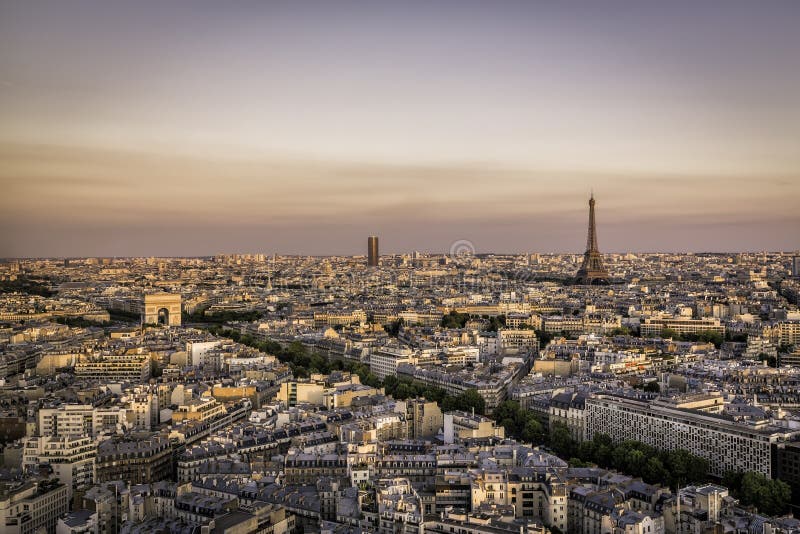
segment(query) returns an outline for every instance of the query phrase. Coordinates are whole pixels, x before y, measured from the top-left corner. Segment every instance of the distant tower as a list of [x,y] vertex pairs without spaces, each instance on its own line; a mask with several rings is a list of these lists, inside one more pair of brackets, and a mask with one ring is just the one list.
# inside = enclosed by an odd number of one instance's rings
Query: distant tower
[[576,282],[580,284],[594,285],[595,284],[607,284],[609,281],[609,275],[603,264],[601,255],[598,249],[595,220],[595,201],[592,194],[589,201],[589,225],[588,230],[587,245],[582,264],[576,275]]
[[378,236],[370,236],[368,239],[368,260],[367,265],[371,267],[377,267],[379,264],[379,251]]

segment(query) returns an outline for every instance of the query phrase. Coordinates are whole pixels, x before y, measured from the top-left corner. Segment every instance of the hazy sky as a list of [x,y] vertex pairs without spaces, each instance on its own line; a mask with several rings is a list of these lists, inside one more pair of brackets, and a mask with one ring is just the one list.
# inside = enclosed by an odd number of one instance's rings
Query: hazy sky
[[472,241],[479,252],[583,252],[589,191],[595,191],[600,250],[790,250],[800,247],[800,1],[743,2],[481,1],[163,1],[107,2],[0,0],[0,256],[197,255],[230,252],[325,254],[365,253],[367,235],[380,235],[382,252],[445,251],[458,238]]

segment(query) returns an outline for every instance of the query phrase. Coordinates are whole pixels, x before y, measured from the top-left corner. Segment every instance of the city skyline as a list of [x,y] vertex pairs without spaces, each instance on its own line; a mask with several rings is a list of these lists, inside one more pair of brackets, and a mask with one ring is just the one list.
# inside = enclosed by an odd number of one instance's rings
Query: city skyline
[[455,240],[469,239],[480,253],[582,253],[585,230],[585,201],[592,187],[600,203],[598,222],[604,252],[797,250],[800,189],[800,125],[799,4],[775,1],[768,8],[744,3],[633,5],[616,2],[570,6],[509,2],[491,6],[466,2],[397,6],[342,3],[192,4],[191,8],[153,3],[112,6],[89,2],[0,3],[0,225],[0,257],[92,256],[190,256],[259,251],[306,255],[363,254],[364,229],[381,237],[386,252],[445,251]]
[[137,0],[0,0],[0,531],[4,534],[148,534],[152,532],[246,534],[663,534],[756,532],[800,533],[800,0],[632,2],[628,0],[452,0],[391,2],[356,0]]

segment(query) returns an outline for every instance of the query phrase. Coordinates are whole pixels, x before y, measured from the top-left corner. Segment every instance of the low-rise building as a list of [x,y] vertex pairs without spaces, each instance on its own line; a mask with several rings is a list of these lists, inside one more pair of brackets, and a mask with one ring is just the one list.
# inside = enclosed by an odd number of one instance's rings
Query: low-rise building
[[31,437],[26,440],[23,452],[23,468],[34,467],[41,464],[49,465],[60,482],[66,485],[71,499],[73,492],[89,488],[94,483],[94,471],[97,447],[92,438],[88,436],[74,435],[66,436]]
[[117,437],[104,441],[98,445],[95,477],[97,482],[103,482],[117,480],[123,480],[130,484],[141,484],[171,478],[173,474],[172,461],[172,450],[169,441],[166,437],[148,434],[135,434],[122,437]]
[[69,488],[64,484],[55,480],[36,481],[32,480],[23,481],[0,482],[0,530],[7,534],[32,534],[42,532],[55,534],[58,519],[68,512],[69,506]]

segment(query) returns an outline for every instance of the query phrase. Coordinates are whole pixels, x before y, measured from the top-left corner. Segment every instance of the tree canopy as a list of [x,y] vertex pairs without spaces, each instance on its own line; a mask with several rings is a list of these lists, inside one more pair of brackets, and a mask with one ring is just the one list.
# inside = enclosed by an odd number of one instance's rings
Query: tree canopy
[[786,482],[776,479],[770,479],[760,473],[754,472],[728,472],[723,479],[723,483],[740,502],[743,506],[754,506],[761,513],[768,515],[775,516],[787,513],[792,501],[791,488]]
[[673,489],[692,483],[701,483],[707,480],[709,464],[707,460],[694,455],[683,449],[667,451],[660,450],[638,441],[626,441],[614,444],[610,437],[604,434],[597,434],[591,440],[578,443],[571,436],[568,428],[562,423],[554,423],[550,435],[550,447],[558,456],[583,464],[595,464],[601,467],[615,469],[634,477],[641,477],[645,482],[669,485]]

